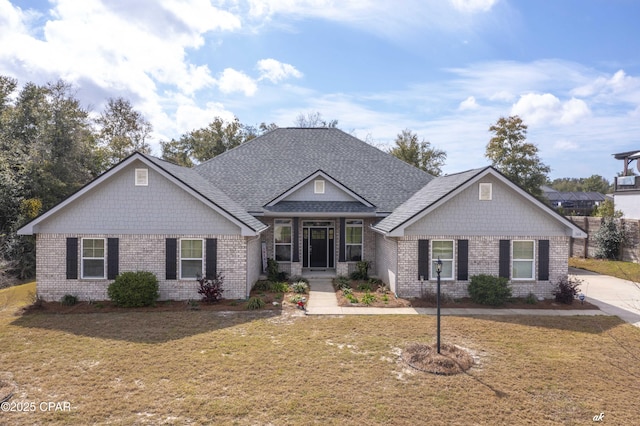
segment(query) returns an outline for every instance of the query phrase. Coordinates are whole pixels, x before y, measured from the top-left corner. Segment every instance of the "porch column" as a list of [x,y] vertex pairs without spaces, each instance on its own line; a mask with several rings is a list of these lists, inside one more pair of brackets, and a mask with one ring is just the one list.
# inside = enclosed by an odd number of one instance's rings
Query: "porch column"
[[300,218],[297,217],[293,218],[293,253],[292,262],[300,262],[299,245],[299,219]]

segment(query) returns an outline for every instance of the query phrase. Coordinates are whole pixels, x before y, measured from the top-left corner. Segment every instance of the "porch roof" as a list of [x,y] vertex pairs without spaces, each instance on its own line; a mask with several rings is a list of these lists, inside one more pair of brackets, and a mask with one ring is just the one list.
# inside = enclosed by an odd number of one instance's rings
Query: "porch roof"
[[376,208],[367,206],[359,202],[337,201],[328,201],[324,202],[318,201],[282,201],[272,206],[267,206],[263,207],[265,215],[269,216],[275,214],[280,215],[284,213],[299,214],[328,214],[345,215],[357,214],[361,216],[376,216]]

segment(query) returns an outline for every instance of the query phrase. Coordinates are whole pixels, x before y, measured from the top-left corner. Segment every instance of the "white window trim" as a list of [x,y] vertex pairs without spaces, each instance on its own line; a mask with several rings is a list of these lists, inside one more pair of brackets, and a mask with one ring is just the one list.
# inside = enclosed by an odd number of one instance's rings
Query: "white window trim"
[[[536,278],[535,272],[536,270],[536,247],[535,240],[512,240],[511,245],[511,277],[513,281],[534,281]],[[531,259],[516,259],[514,255],[514,242],[531,242],[533,245],[533,252],[532,250],[533,258]],[[531,278],[515,278],[513,272],[513,264],[517,261],[524,261],[531,262]]]
[[492,199],[492,183],[479,183],[479,200],[484,201],[491,201]]
[[[275,219],[274,222],[273,247],[273,255],[274,261],[276,258],[277,246],[284,246],[288,245],[290,249],[290,261],[277,261],[283,263],[293,263],[293,239],[294,237],[293,222],[291,219],[287,219],[281,218],[283,219]],[[286,226],[288,225],[291,229],[291,243],[276,243],[276,239],[275,230],[276,226]],[[278,221],[285,221],[288,223],[275,223]]]
[[[197,277],[182,277],[182,260],[201,260],[201,267],[200,274],[202,277],[205,261],[205,252],[204,239],[200,238],[183,238],[179,240],[179,280],[197,280]],[[202,246],[202,257],[198,258],[188,258],[182,257],[182,241],[200,241]]]
[[455,264],[456,256],[456,247],[455,240],[449,239],[434,239],[429,241],[430,247],[429,251],[430,259],[429,267],[430,269],[430,280],[437,280],[437,272],[433,264],[438,258],[433,256],[433,242],[452,242],[452,259],[441,259],[442,262],[451,262],[452,267],[451,270],[451,277],[446,277],[441,275],[441,281],[451,281],[455,280],[456,272],[456,262]]
[[318,179],[314,181],[314,193],[317,194],[324,194],[325,192],[325,181],[321,179]]
[[[87,237],[81,239],[80,255],[81,271],[81,279],[85,279],[89,280],[96,279],[106,279],[106,267],[107,247],[105,238],[97,238]],[[103,240],[103,250],[104,254],[103,257],[84,257],[84,248],[85,240]],[[103,260],[103,275],[100,277],[85,277],[84,270],[84,260]]]
[[135,171],[135,186],[148,186],[149,181],[148,176],[148,169],[146,168],[136,168]]
[[[347,219],[345,223],[345,241],[344,243],[345,247],[345,257],[346,255],[348,246],[361,246],[361,261],[364,260],[364,224],[364,220],[360,219]],[[362,239],[361,243],[358,244],[354,243],[347,243],[346,239],[347,231],[348,227],[354,228],[358,227],[362,229],[361,235]],[[360,224],[353,224],[346,223],[350,221],[360,221]],[[358,262],[356,261],[346,260],[349,262]]]

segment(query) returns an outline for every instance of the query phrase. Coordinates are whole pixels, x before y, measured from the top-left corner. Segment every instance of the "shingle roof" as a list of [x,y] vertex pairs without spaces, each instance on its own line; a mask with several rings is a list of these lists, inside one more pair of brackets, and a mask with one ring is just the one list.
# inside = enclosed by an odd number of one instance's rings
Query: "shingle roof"
[[266,228],[266,225],[251,215],[222,191],[205,179],[193,169],[180,166],[174,164],[152,156],[141,154],[147,159],[155,164],[182,182],[220,208],[255,231],[260,231]]
[[366,206],[359,202],[337,201],[322,202],[318,201],[282,201],[273,206],[265,207],[266,211],[279,213],[283,212],[301,213],[305,212],[334,213],[374,213],[376,208]]
[[219,188],[246,210],[252,212],[264,211],[263,206],[319,169],[323,170],[341,183],[373,204],[378,212],[391,212],[425,185],[432,180],[432,176],[338,129],[332,128],[281,128],[276,129],[196,166],[195,171]]
[[390,232],[405,222],[421,212],[480,173],[488,168],[481,168],[435,178],[396,209],[388,216],[375,225],[374,227],[385,232]]

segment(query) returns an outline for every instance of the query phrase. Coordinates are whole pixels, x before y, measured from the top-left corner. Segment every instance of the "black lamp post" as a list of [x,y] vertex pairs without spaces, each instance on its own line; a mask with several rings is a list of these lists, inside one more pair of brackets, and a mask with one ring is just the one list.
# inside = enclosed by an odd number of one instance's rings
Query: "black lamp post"
[[437,281],[437,353],[440,354],[440,297],[441,281],[440,277],[442,269],[442,262],[439,257],[436,263]]

